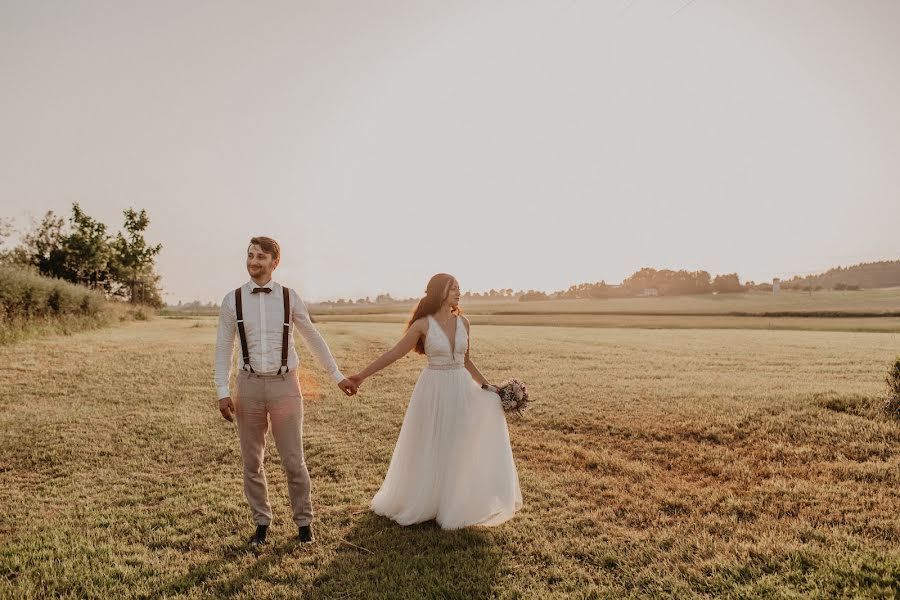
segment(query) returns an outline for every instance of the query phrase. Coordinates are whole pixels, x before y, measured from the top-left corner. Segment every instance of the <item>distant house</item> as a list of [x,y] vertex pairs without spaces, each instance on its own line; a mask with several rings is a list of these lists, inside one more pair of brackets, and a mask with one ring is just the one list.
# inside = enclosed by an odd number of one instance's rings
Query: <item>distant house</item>
[[655,297],[659,295],[658,293],[658,289],[656,288],[644,288],[641,293],[641,296],[646,297]]
[[773,294],[776,294],[780,292],[780,278],[773,278],[772,286],[772,290]]

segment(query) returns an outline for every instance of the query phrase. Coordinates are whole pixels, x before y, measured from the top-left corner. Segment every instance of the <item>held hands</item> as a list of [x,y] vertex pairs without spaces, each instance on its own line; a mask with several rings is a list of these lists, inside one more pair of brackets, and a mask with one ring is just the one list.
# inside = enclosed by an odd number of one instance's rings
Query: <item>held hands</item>
[[360,374],[356,374],[354,375],[353,375],[348,378],[357,388],[358,389],[362,384],[365,378],[359,375]]
[[339,388],[348,396],[353,396],[357,394],[359,385],[355,382],[354,382],[352,377],[343,379],[342,381],[338,383]]

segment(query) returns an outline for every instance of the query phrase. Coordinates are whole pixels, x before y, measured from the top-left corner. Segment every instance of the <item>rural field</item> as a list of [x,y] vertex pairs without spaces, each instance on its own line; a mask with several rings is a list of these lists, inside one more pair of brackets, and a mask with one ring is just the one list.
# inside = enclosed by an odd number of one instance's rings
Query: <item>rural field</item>
[[[465,302],[466,313],[474,324],[490,325],[673,329],[733,329],[818,330],[872,332],[900,332],[900,287],[857,291],[823,291],[810,294],[788,290],[779,294],[763,293],[745,293],[642,298],[555,300],[528,302],[477,299]],[[390,305],[311,305],[311,311],[320,322],[405,322],[412,308],[411,304],[397,303]]]
[[[412,355],[366,382],[359,396],[346,399],[301,348],[306,405],[305,444],[317,515],[315,545],[295,546],[284,478],[272,443],[267,463],[275,516],[269,544],[258,556],[244,547],[253,526],[242,494],[237,430],[217,412],[212,382],[214,317],[157,318],[64,337],[43,337],[0,347],[0,502],[0,597],[9,598],[630,598],[894,598],[900,594],[900,423],[881,412],[885,372],[900,350],[900,327],[894,318],[860,318],[870,329],[833,331],[837,318],[806,330],[732,324],[721,328],[671,315],[655,329],[635,324],[598,326],[547,310],[544,316],[480,315],[473,310],[472,358],[491,380],[517,376],[528,382],[534,408],[522,418],[510,417],[510,432],[526,504],[515,519],[497,528],[444,532],[431,523],[402,528],[365,510],[384,474],[422,358]],[[403,330],[398,322],[364,322],[365,315],[317,314],[318,324],[346,374],[354,371],[392,344]],[[885,311],[898,305],[855,295],[839,310]],[[379,320],[400,321],[402,311]]]
[[[822,290],[810,294],[798,291],[783,291],[778,294],[755,292],[673,296],[552,300],[523,302],[511,299],[466,299],[463,303],[467,312],[482,315],[536,314],[550,315],[567,314],[643,314],[706,315],[784,313],[814,314],[825,313],[868,314],[875,313],[900,315],[900,287],[849,291]],[[398,303],[394,305],[313,305],[310,310],[317,313],[343,315],[377,313],[408,313],[412,304]]]

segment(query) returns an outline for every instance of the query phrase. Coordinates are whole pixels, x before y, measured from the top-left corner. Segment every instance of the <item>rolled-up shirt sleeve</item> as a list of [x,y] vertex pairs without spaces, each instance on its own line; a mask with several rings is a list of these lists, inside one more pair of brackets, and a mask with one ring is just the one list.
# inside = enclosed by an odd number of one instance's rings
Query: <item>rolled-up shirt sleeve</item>
[[327,344],[311,320],[308,310],[303,301],[295,291],[291,289],[292,320],[304,343],[322,367],[338,382],[346,379],[339,369]]
[[219,400],[230,396],[229,381],[234,353],[234,344],[237,327],[233,301],[233,294],[227,294],[220,305],[218,328],[215,355],[215,373],[214,380]]

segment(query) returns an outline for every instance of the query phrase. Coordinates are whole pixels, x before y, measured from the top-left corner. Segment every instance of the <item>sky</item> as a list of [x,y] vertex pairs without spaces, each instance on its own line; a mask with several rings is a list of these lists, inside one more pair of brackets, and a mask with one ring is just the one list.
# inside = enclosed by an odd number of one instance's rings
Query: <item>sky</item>
[[377,295],[418,296],[436,271],[456,274],[464,291],[497,288],[558,290],[581,282],[618,282],[642,267],[700,269],[761,281],[866,261],[900,258],[900,3],[890,0],[770,0],[352,1],[0,1],[0,216],[12,218],[21,232],[49,209],[66,216],[73,202],[117,231],[125,208],[145,208],[152,219],[147,240],[164,245],[158,263],[167,302],[216,300],[247,279],[243,258],[251,235],[269,235],[281,242],[283,257],[275,279],[298,289],[309,300]]

